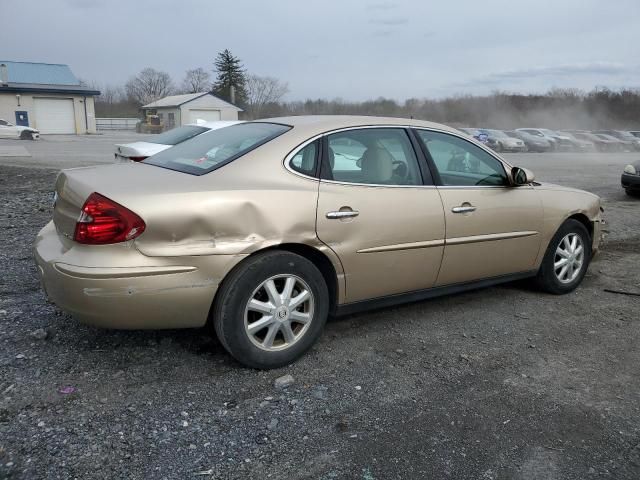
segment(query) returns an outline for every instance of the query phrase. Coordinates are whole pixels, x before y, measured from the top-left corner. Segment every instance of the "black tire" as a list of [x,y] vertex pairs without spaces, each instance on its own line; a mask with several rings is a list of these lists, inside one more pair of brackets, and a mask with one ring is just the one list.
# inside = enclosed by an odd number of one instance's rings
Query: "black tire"
[[635,190],[628,188],[626,188],[625,191],[626,195],[630,196],[635,198],[640,197],[640,190]]
[[[224,281],[217,295],[212,312],[212,323],[218,338],[227,351],[239,362],[250,367],[260,369],[269,369],[282,367],[293,362],[306,352],[319,338],[327,319],[329,307],[329,296],[327,286],[322,275],[312,262],[299,255],[283,251],[268,251],[249,258],[232,270]],[[264,282],[275,275],[293,274],[305,282],[313,295],[314,310],[306,332],[290,346],[282,350],[274,351],[267,351],[254,344],[245,330],[245,309],[257,288]]]
[[25,140],[33,140],[33,137],[31,133],[27,131],[22,131],[20,135],[20,139]]
[[[591,249],[592,241],[590,234],[584,225],[578,221],[573,219],[569,219],[564,222],[558,230],[550,242],[535,280],[539,288],[549,293],[559,295],[569,293],[576,289],[583,279],[590,263],[592,251]],[[562,240],[568,235],[573,233],[578,235],[581,239],[584,250],[584,259],[581,267],[575,279],[568,283],[564,283],[559,280],[554,270],[554,264],[556,260],[556,251]]]

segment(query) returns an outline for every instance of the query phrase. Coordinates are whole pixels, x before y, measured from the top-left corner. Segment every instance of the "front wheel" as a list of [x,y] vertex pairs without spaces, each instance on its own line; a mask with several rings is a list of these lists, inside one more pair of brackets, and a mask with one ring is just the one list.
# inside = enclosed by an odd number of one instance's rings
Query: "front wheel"
[[271,251],[251,257],[232,271],[223,283],[216,299],[213,311],[213,323],[217,336],[227,351],[238,361],[250,367],[262,369],[278,368],[293,362],[308,350],[319,338],[328,315],[329,296],[327,287],[322,275],[312,262],[301,256],[289,252]]
[[536,282],[540,288],[550,293],[559,295],[571,292],[580,284],[586,273],[591,257],[591,238],[585,226],[577,220],[569,219],[563,223],[549,244],[536,278]]

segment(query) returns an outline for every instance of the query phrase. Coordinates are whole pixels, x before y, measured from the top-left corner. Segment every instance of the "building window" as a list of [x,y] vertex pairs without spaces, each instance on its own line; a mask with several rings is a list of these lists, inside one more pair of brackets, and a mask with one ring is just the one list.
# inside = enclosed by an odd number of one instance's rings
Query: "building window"
[[173,112],[169,112],[171,113],[168,113],[168,126],[173,127],[175,124],[175,115]]

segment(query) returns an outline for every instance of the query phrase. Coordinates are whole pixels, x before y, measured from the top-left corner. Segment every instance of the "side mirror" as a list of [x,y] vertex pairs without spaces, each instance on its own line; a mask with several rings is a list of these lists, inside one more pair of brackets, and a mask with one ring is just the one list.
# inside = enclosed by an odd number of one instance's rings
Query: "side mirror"
[[511,171],[512,182],[514,186],[526,185],[532,183],[535,179],[535,175],[529,170],[523,168],[517,167],[513,167]]

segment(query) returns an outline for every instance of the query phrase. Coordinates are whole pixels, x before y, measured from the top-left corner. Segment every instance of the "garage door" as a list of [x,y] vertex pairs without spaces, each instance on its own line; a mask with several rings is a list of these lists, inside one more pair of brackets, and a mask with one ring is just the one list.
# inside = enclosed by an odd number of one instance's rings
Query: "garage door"
[[73,99],[34,98],[35,122],[35,127],[43,134],[76,134]]
[[189,109],[189,123],[195,123],[198,119],[206,121],[219,121],[221,118],[221,112],[218,110],[207,110]]

